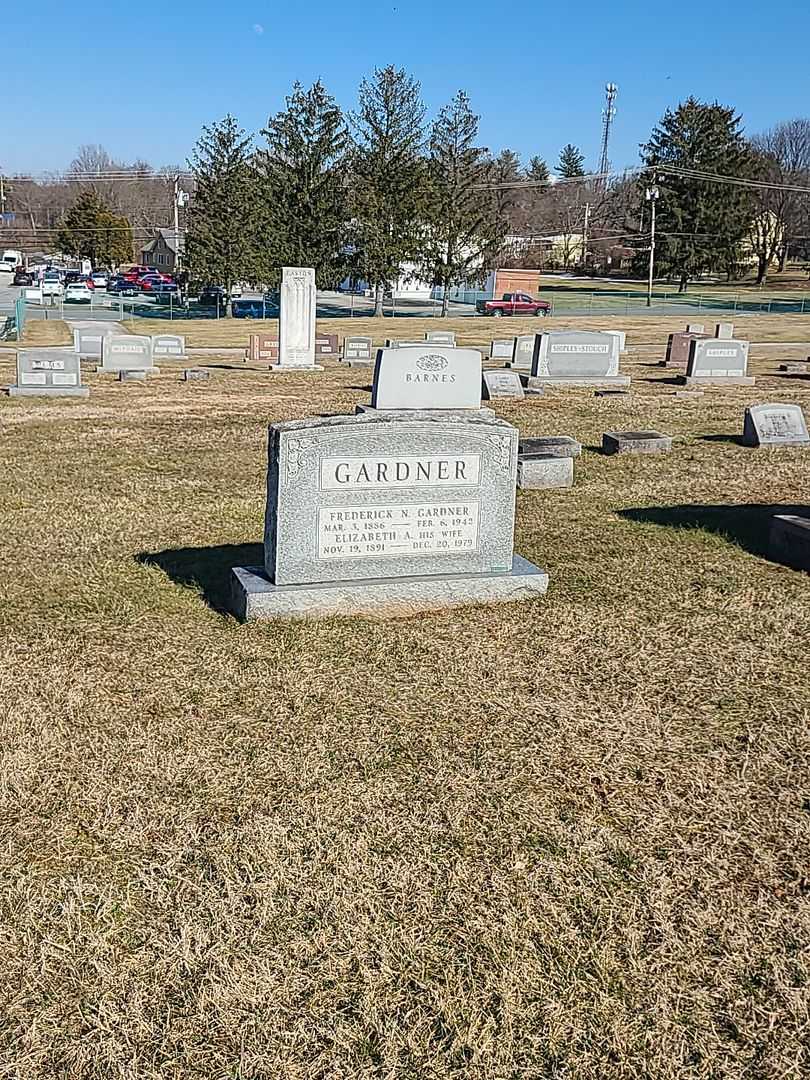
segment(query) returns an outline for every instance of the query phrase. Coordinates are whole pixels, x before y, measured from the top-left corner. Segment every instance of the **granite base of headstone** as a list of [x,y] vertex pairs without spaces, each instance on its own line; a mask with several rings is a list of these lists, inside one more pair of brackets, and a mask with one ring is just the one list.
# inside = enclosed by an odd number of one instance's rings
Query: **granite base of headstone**
[[672,449],[672,437],[658,432],[654,431],[626,432],[609,432],[603,433],[602,444],[602,453],[607,454],[650,454],[668,452]]
[[795,515],[775,515],[771,520],[768,547],[769,557],[774,561],[798,570],[810,571],[810,516],[806,517]]
[[204,381],[210,379],[210,374],[207,370],[199,369],[184,369],[181,375],[181,381]]
[[697,400],[704,397],[704,391],[700,390],[676,390],[673,396],[678,399],[690,401]]
[[6,389],[9,397],[68,397],[87,398],[90,392],[88,387],[81,385],[81,367],[79,353],[69,350],[54,348],[31,348],[18,350],[16,354],[16,383]]
[[275,424],[269,428],[267,496],[263,567],[233,568],[231,606],[235,615],[242,620],[359,615],[396,616],[442,607],[527,599],[546,592],[548,574],[513,553],[518,432],[513,426],[495,418],[410,410],[407,414],[319,418]]
[[763,403],[746,408],[744,418],[742,441],[744,445],[752,447],[773,446],[796,446],[805,447],[810,445],[810,437],[803,412],[799,404]]
[[517,487],[522,490],[535,490],[569,488],[573,486],[574,476],[574,466],[573,457],[538,455],[519,455],[517,471]]
[[119,382],[145,382],[147,379],[147,371],[142,369],[126,370],[118,370],[117,377]]

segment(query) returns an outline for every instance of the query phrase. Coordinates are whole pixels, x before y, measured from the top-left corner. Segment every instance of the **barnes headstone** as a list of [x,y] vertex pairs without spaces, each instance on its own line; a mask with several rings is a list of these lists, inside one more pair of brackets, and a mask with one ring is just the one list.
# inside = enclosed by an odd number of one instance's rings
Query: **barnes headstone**
[[371,408],[378,410],[460,410],[479,410],[481,405],[482,359],[479,351],[471,349],[436,349],[432,343],[422,343],[418,348],[379,349],[374,374]]

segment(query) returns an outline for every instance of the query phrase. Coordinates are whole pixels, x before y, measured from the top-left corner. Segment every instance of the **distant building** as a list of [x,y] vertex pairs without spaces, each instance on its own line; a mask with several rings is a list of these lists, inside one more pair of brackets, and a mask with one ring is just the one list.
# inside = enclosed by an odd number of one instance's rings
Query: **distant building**
[[160,271],[173,272],[177,270],[182,262],[184,251],[184,234],[169,228],[160,228],[153,239],[142,247],[140,255],[140,260],[143,265],[154,267]]

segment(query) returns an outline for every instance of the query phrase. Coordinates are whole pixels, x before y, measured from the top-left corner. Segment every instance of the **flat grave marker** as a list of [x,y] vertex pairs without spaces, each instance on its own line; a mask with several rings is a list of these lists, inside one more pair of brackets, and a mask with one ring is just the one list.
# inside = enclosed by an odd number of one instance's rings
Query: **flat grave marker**
[[621,432],[603,432],[602,449],[603,454],[646,454],[668,452],[672,449],[672,437],[656,431],[625,431]]
[[747,446],[810,446],[807,424],[801,406],[797,404],[773,403],[764,403],[748,407],[745,411],[742,442]]
[[483,400],[491,400],[497,398],[524,398],[525,394],[522,382],[517,371],[513,369],[504,369],[500,370],[483,370],[482,395]]

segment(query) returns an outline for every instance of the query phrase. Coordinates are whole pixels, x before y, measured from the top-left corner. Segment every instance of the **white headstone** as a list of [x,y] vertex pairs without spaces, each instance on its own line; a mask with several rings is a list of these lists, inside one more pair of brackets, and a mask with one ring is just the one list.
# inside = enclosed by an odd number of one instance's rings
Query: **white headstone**
[[514,349],[514,339],[509,338],[503,339],[496,339],[491,342],[490,349],[490,359],[512,360]]
[[716,324],[715,333],[715,338],[722,340],[729,340],[733,339],[734,333],[734,324],[730,322],[721,322]]
[[454,332],[448,331],[428,331],[425,335],[425,341],[439,344],[456,345],[456,337]]
[[109,334],[102,338],[102,362],[99,371],[117,373],[121,371],[144,370],[151,373],[157,371],[152,362],[152,341],[150,337],[133,335]]
[[519,373],[514,369],[503,369],[501,370],[484,370],[483,375],[482,396],[484,400],[490,400],[496,398],[523,398],[525,394]]
[[292,370],[321,370],[315,363],[316,289],[314,269],[283,267],[282,272],[279,318],[279,363],[271,366],[271,370],[277,371]]
[[432,343],[422,343],[420,347],[379,350],[375,368],[371,407],[378,410],[451,410],[480,409],[481,401],[482,359],[479,351],[471,349],[436,349]]
[[69,396],[88,397],[89,389],[81,385],[80,358],[75,351],[51,348],[30,348],[17,351],[17,383],[8,389],[9,396]]
[[180,359],[185,356],[185,337],[181,335],[164,334],[160,335],[152,335],[152,354],[155,359],[166,358],[175,358]]
[[512,366],[516,368],[531,370],[536,335],[534,334],[516,336],[513,343]]
[[748,407],[745,412],[743,436],[743,444],[750,446],[788,446],[793,445],[806,446],[810,445],[810,436],[800,404],[767,403]]

